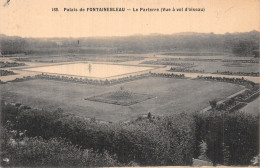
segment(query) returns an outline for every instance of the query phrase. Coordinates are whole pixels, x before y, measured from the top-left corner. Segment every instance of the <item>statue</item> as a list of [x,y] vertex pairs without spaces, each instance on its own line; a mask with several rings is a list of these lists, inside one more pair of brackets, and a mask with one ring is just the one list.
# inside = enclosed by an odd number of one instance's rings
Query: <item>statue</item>
[[89,64],[89,74],[91,71],[91,64]]

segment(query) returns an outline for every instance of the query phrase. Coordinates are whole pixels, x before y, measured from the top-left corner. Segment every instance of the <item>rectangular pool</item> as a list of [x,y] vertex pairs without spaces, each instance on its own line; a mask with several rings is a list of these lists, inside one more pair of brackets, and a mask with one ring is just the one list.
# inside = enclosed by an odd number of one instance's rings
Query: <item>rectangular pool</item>
[[105,78],[117,76],[127,74],[150,70],[154,69],[155,67],[136,66],[126,65],[111,64],[91,63],[74,63],[70,64],[55,65],[39,67],[25,69],[23,70],[30,71],[46,73],[56,74],[74,76],[86,77],[95,78]]

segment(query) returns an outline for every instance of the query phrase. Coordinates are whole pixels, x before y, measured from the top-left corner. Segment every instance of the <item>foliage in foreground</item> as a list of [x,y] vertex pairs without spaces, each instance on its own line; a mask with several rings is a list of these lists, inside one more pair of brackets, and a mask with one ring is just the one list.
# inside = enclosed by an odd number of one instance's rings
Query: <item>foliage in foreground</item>
[[[1,122],[9,130],[16,130],[20,132],[26,131],[26,136],[31,137],[27,144],[32,144],[35,140],[40,147],[47,143],[54,145],[66,146],[67,142],[71,142],[72,147],[68,147],[68,149],[76,147],[81,148],[73,151],[76,152],[92,152],[95,160],[105,157],[112,158],[106,165],[139,165],[143,166],[162,165],[192,165],[192,158],[203,158],[207,160],[211,160],[214,164],[233,165],[249,165],[252,158],[258,155],[259,151],[258,141],[259,125],[259,116],[255,116],[239,112],[231,112],[214,111],[206,113],[199,113],[189,114],[183,113],[170,116],[160,117],[155,117],[150,114],[148,119],[140,119],[127,123],[102,123],[92,120],[88,120],[70,115],[66,115],[60,110],[53,112],[33,109],[17,104],[16,106],[8,104],[1,106],[2,113]],[[83,161],[87,158],[76,158],[71,159],[71,163],[77,162],[79,166],[88,163],[95,165],[93,162]],[[74,155],[71,153],[67,160]],[[62,140],[56,139],[61,137]],[[27,156],[26,153],[21,155]],[[42,137],[34,139],[38,136]],[[19,150],[24,148],[18,148]]]
[[[199,145],[200,142],[205,142],[207,146],[206,156],[215,164],[232,165],[249,165],[252,158],[259,154],[259,116],[255,116],[241,112],[236,111],[231,113],[212,110],[211,112],[202,114],[195,114],[196,130],[196,138],[197,148]],[[195,157],[200,155],[198,147],[195,152]]]
[[5,130],[2,133],[2,144],[1,142],[2,150],[2,161],[1,165],[6,166],[28,166],[32,167],[39,166],[75,166],[99,166],[97,167],[106,166],[119,166],[115,156],[111,156],[105,151],[102,153],[97,153],[90,149],[86,149],[84,150],[60,138],[53,138],[46,140],[40,137],[33,137],[31,138],[18,136],[20,135],[15,131],[10,132]]
[[11,105],[5,105],[2,110],[3,114],[2,121],[4,123],[11,120],[10,129],[13,130],[22,131],[26,130],[26,136],[31,137],[40,136],[47,141],[51,138],[60,137],[65,139],[75,145],[79,146],[83,149],[93,149],[93,151],[100,153],[107,152],[112,155],[117,155],[119,163],[126,165],[133,162],[142,165],[191,165],[192,161],[194,146],[194,123],[191,115],[181,114],[175,116],[152,119],[139,120],[129,123],[119,123],[111,124],[107,123],[103,124],[98,122],[87,120],[69,115],[62,114],[62,111],[50,112],[46,111],[29,109],[20,105],[15,106]]

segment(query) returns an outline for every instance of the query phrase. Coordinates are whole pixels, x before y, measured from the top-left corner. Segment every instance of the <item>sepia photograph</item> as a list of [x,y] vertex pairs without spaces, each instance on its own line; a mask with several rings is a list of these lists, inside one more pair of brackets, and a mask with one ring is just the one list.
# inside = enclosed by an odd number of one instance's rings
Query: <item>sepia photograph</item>
[[183,166],[187,167],[216,166],[244,167],[259,166],[260,157],[259,148],[259,122],[260,105],[259,92],[260,76],[259,72],[260,32],[260,0],[254,0],[143,0],[43,0],[0,0],[0,151],[0,167],[154,167]]

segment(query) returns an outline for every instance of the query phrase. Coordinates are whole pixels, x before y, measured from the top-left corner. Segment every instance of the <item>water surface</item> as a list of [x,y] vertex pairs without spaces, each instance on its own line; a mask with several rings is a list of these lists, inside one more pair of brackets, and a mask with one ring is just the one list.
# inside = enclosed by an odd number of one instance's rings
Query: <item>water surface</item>
[[77,76],[95,78],[105,78],[115,76],[132,73],[149,70],[154,69],[153,67],[137,66],[124,65],[110,64],[82,63],[77,63],[73,64],[69,64],[57,65],[40,67],[25,69],[28,71],[33,71],[46,73],[59,74],[64,75]]

